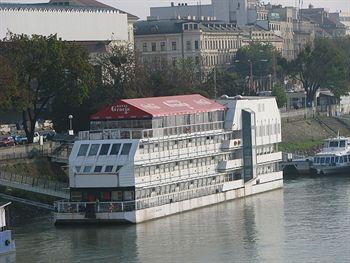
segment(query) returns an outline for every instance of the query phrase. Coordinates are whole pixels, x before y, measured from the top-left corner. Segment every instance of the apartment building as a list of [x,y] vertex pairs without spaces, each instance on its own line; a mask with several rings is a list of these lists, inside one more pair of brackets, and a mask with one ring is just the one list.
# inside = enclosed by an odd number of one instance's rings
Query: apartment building
[[232,62],[236,52],[243,44],[243,40],[244,36],[243,31],[239,29],[233,24],[221,22],[205,21],[183,20],[170,19],[166,20],[140,21],[135,24],[135,48],[142,61],[149,61],[153,59],[160,58],[164,61],[170,62],[174,64],[181,59],[192,59],[202,68],[204,72],[208,72],[212,68],[218,66],[224,66]]

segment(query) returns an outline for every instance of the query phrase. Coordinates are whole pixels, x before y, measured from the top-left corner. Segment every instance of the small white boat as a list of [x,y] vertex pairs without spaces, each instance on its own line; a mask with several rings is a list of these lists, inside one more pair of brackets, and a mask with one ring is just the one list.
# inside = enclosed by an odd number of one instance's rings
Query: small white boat
[[339,136],[335,138],[327,139],[326,138],[324,147],[321,152],[314,156],[313,164],[313,168],[316,173],[321,175],[334,174],[339,174],[344,173],[350,170],[350,138],[349,138]]
[[6,216],[6,207],[12,203],[10,202],[0,202],[0,262],[2,262],[4,256],[2,255],[6,255],[10,253],[15,252],[15,243],[13,239],[12,241],[12,235],[11,231],[7,227],[8,218]]

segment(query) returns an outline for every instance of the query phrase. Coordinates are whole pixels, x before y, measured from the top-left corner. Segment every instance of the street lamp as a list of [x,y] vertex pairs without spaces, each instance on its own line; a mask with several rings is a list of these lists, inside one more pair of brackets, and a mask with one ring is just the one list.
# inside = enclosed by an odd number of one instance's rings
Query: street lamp
[[74,132],[72,126],[73,115],[70,114],[68,117],[69,121],[69,129],[68,134],[70,135],[74,135]]

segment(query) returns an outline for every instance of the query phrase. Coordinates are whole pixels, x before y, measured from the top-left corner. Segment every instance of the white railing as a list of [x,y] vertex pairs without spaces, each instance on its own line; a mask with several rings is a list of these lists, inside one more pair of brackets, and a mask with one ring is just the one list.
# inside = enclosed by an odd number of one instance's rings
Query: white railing
[[224,121],[219,121],[217,122],[204,123],[198,124],[184,125],[176,126],[161,128],[148,129],[138,128],[129,128],[111,129],[107,129],[92,131],[85,131],[79,132],[78,140],[91,140],[114,139],[141,139],[156,138],[176,135],[185,134],[224,129]]
[[74,202],[63,200],[59,201],[54,202],[54,208],[55,212],[60,213],[85,213],[87,209],[87,206],[90,205],[94,208],[94,212],[97,213],[105,213],[124,212],[131,211],[135,210],[135,201],[116,202],[110,201],[112,202]]

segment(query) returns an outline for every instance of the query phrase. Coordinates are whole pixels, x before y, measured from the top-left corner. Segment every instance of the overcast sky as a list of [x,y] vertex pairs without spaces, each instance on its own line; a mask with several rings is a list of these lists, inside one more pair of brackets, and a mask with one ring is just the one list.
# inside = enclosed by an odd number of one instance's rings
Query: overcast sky
[[[180,2],[185,2],[189,4],[195,4],[201,0],[183,0],[184,1],[169,0],[99,0],[99,1],[112,6],[136,15],[144,19],[149,15],[149,7],[154,6],[169,6],[171,1],[177,3]],[[302,0],[304,8],[308,6],[311,2],[315,7],[326,7],[333,11],[338,11],[340,10],[348,12],[350,11],[350,0]],[[299,2],[299,0],[266,0],[262,2],[268,3],[269,2],[274,3],[279,3],[283,5],[287,5],[292,6]],[[0,0],[0,2],[15,2],[19,3],[42,2],[47,2],[50,0]],[[202,4],[210,3],[212,0],[202,0]]]

